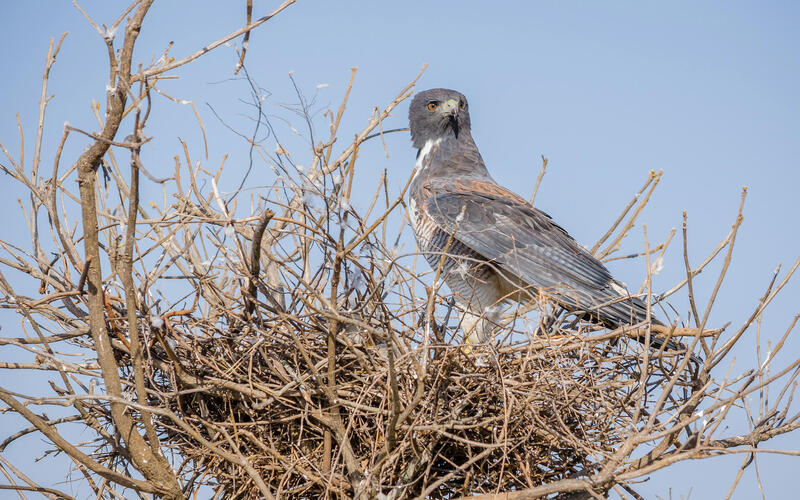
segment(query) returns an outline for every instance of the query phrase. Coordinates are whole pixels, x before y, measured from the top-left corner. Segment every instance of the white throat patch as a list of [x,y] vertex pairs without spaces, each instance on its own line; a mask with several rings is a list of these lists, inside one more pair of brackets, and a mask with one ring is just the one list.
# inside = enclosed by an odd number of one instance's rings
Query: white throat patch
[[412,180],[416,178],[419,173],[424,169],[426,165],[425,161],[426,156],[430,153],[432,149],[440,143],[442,139],[440,138],[435,140],[428,140],[421,149],[417,158],[414,170],[414,176]]

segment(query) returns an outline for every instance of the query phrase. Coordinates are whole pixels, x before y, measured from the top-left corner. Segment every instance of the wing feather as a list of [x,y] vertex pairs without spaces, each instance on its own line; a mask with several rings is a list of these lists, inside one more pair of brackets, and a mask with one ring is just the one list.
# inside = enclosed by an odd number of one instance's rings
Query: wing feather
[[611,286],[615,282],[606,267],[591,255],[545,213],[535,208],[515,194],[491,182],[464,179],[433,185],[424,207],[429,216],[448,233],[455,231],[455,238],[497,266],[500,270],[537,291],[542,290],[570,309],[585,310],[597,315],[605,322],[615,325],[639,321],[645,318],[646,310],[641,300],[628,298],[619,302],[621,295]]

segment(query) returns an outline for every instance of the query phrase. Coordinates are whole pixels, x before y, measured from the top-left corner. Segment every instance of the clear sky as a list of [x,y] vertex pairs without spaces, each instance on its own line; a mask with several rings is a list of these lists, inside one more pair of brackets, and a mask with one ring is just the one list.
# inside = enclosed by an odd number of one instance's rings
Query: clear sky
[[[743,185],[750,190],[730,272],[711,317],[710,325],[738,324],[751,313],[778,263],[789,267],[800,253],[800,204],[797,193],[800,182],[800,3],[792,1],[579,2],[562,0],[513,2],[425,1],[379,2],[302,0],[253,33],[246,63],[253,78],[270,93],[269,105],[293,101],[289,71],[309,96],[317,92],[318,107],[338,105],[352,66],[360,67],[342,130],[348,135],[364,126],[374,106],[384,106],[428,62],[418,88],[447,87],[462,91],[470,101],[474,137],[495,180],[528,197],[532,191],[543,154],[551,163],[536,202],[580,242],[590,247],[602,234],[652,169],[665,171],[663,180],[639,222],[646,222],[650,239],[662,241],[672,227],[680,228],[682,210],[689,212],[690,256],[696,264],[729,232]],[[65,120],[85,130],[96,130],[89,100],[104,98],[107,73],[104,42],[71,3],[62,1],[8,2],[0,3],[0,139],[15,156],[20,144],[15,115],[18,111],[26,134],[26,155],[32,156],[42,72],[49,38],[70,31],[50,78],[51,101],[44,138],[43,165],[49,171]],[[244,165],[247,153],[242,142],[215,119],[207,103],[232,123],[244,126],[246,84],[230,80],[236,57],[231,48],[222,47],[176,73],[182,80],[161,84],[177,98],[195,100],[209,134],[209,165],[215,167],[226,152],[232,165]],[[161,1],[156,3],[145,22],[135,58],[146,63],[160,56],[169,41],[176,42],[171,53],[179,58],[243,25],[245,1]],[[744,457],[738,456],[679,464],[634,487],[647,498],[723,498]],[[146,131],[155,138],[143,154],[150,171],[173,170],[172,156],[180,153],[177,136],[189,142],[200,157],[201,135],[189,107],[161,99]],[[385,159],[376,140],[358,168],[366,184],[386,168],[396,193],[412,169],[415,154],[405,133],[387,137],[390,159]],[[793,498],[798,458],[759,456],[758,468],[767,498]],[[761,337],[774,342],[800,310],[800,280],[794,280],[766,311]],[[4,179],[0,184],[0,208],[6,215],[2,238],[29,244],[16,200],[23,192]],[[679,281],[684,269],[677,237],[653,286],[657,292]],[[99,23],[112,24],[126,2],[88,0],[80,3]],[[646,265],[629,259],[610,265],[615,275],[630,285],[641,283]],[[67,472],[63,460],[48,458],[38,464],[38,475],[59,483]],[[752,465],[734,495],[738,500],[761,497]],[[750,334],[737,353],[737,372],[755,364],[755,338]],[[696,289],[702,303],[706,303],[719,266],[701,275]],[[62,162],[69,165],[88,143],[76,138],[68,143]],[[407,102],[385,124],[386,129],[406,126]],[[632,252],[642,247],[642,228],[638,225],[623,247]],[[1,315],[3,336],[19,336],[14,318]],[[770,446],[800,450],[800,438],[779,438]],[[777,363],[800,356],[800,343],[794,340]],[[255,16],[263,15],[280,2],[255,0]],[[28,460],[30,451],[17,444],[7,452]],[[271,175],[264,165],[256,165],[254,177]],[[145,196],[160,198],[159,190],[145,186]],[[14,383],[37,384],[35,377]]]

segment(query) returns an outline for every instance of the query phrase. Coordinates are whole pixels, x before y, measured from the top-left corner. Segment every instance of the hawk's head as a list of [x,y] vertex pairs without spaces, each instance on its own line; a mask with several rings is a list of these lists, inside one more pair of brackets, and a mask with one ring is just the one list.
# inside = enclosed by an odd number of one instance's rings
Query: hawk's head
[[410,104],[409,113],[410,131],[414,146],[422,149],[427,141],[453,137],[458,138],[460,134],[470,134],[470,120],[468,106],[466,97],[458,91],[447,89],[438,88],[418,92]]

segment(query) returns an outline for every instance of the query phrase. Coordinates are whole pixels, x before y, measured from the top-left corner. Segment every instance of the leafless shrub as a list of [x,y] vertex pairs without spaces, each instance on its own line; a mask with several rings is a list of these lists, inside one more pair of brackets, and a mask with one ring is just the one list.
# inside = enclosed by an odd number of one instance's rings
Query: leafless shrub
[[[794,319],[777,345],[745,373],[711,373],[752,327],[798,266],[799,261],[780,279],[777,272],[750,319],[738,328],[710,329],[707,318],[727,270],[741,217],[741,207],[729,234],[701,265],[691,268],[684,241],[686,280],[650,300],[663,301],[686,285],[694,328],[657,328],[660,335],[678,336],[705,361],[694,367],[687,356],[644,350],[629,337],[652,331],[645,324],[604,333],[543,303],[515,313],[508,329],[493,342],[470,352],[462,349],[452,302],[399,251],[390,219],[402,210],[404,192],[391,197],[385,175],[366,213],[359,213],[350,204],[360,146],[367,140],[381,140],[384,119],[413,92],[414,78],[354,136],[338,131],[356,71],[338,108],[323,115],[330,136],[301,152],[249,142],[259,161],[275,169],[273,184],[243,217],[235,196],[226,200],[217,187],[224,168],[211,172],[192,162],[188,143],[170,178],[153,179],[139,157],[153,94],[163,73],[202,55],[133,70],[132,47],[151,2],[133,3],[120,52],[109,51],[113,73],[100,133],[85,133],[66,125],[51,176],[40,175],[40,134],[30,172],[9,154],[2,168],[31,200],[24,210],[32,234],[30,248],[2,240],[1,306],[17,311],[25,336],[0,338],[0,346],[21,348],[35,355],[35,363],[4,363],[0,369],[51,370],[53,394],[20,394],[0,387],[3,411],[16,413],[31,423],[0,442],[0,468],[9,483],[1,488],[69,498],[68,494],[37,485],[1,453],[18,439],[37,432],[66,454],[98,497],[117,497],[132,491],[168,498],[186,498],[206,483],[222,498],[413,497],[448,498],[505,493],[502,498],[601,497],[614,487],[637,497],[629,482],[679,461],[736,452],[746,454],[743,470],[761,442],[798,428],[800,415],[790,410],[800,361],[776,368],[771,362],[794,327]],[[612,259],[662,175],[654,172],[592,252]],[[694,302],[693,279],[713,259],[725,259],[712,296],[705,308]],[[173,197],[167,206],[142,206],[138,198],[140,171]],[[89,136],[90,147],[63,173],[60,156],[65,141]],[[72,443],[58,432],[64,422],[80,422],[92,436],[91,444]],[[727,436],[725,423],[738,409],[749,413],[750,430]],[[21,295],[14,272],[21,272],[40,283],[38,298]],[[312,133],[315,124],[299,90],[298,114]],[[117,136],[121,121],[130,120],[136,133],[121,141]],[[130,175],[126,178],[112,148],[127,152]],[[669,241],[643,252],[647,259],[663,257]],[[248,27],[212,44],[210,48],[255,28],[248,3]],[[44,88],[63,37],[48,54]],[[81,209],[80,231],[71,230],[67,215]],[[33,213],[47,213],[50,243]],[[67,408],[65,417],[47,418],[44,408]],[[77,178],[80,192],[70,192],[66,180]],[[299,168],[294,158],[311,158],[309,168]],[[746,398],[759,396],[756,414]],[[47,102],[41,101],[40,132]]]

